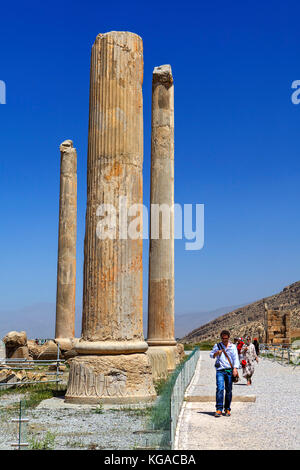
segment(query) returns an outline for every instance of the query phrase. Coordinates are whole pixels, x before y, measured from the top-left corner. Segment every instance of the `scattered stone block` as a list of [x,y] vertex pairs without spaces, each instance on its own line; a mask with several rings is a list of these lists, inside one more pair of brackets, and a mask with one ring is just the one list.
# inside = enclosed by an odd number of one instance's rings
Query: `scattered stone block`
[[[7,358],[16,357],[20,358],[24,356],[21,355],[29,353],[24,349],[25,350],[20,350],[18,349],[23,347],[27,347],[27,336],[25,331],[18,332],[16,331],[10,331],[3,339],[3,341],[5,345],[6,352],[6,356]],[[17,356],[13,356],[16,352]],[[17,354],[16,351],[19,350]]]

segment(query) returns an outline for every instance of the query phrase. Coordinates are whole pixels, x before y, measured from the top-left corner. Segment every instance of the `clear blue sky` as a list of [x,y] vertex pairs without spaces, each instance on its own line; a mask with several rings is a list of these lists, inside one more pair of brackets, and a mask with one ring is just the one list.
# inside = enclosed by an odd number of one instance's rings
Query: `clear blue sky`
[[[299,185],[300,179],[300,107],[291,103],[291,83],[300,78],[300,6],[298,1],[249,1],[139,2],[59,1],[6,2],[1,4],[0,55],[0,78],[7,84],[7,105],[0,105],[1,205],[1,232],[0,309],[14,309],[40,302],[55,302],[58,225],[60,143],[68,138],[73,140],[78,152],[78,193],[77,304],[82,302],[83,247],[85,216],[90,51],[97,33],[113,30],[128,30],[141,35],[144,42],[144,202],[149,202],[151,101],[151,79],[154,66],[170,63],[173,70],[175,89],[175,198],[177,203],[205,203],[205,246],[200,252],[185,251],[183,242],[177,241],[175,246],[176,278],[176,313],[193,312],[242,303],[266,296],[299,279],[300,253]],[[144,299],[147,306],[147,242],[144,251]]]

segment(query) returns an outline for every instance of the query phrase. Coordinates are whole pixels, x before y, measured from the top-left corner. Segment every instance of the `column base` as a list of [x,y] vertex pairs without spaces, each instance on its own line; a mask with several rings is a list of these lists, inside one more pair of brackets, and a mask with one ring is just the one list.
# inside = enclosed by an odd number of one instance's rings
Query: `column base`
[[176,346],[177,344],[176,340],[169,340],[151,339],[147,339],[147,344],[150,346]]
[[68,386],[65,398],[65,402],[70,403],[86,403],[95,404],[99,403],[124,404],[151,402],[156,399],[156,394],[153,384],[153,380],[150,362],[146,354],[143,353],[139,354],[109,355],[78,356],[73,359],[71,363]]
[[156,346],[154,347],[149,347],[149,348],[146,353],[149,358],[152,370],[153,380],[156,381],[158,380],[167,378],[169,372],[168,367],[168,361],[166,351],[162,348]]
[[180,361],[180,356],[179,358],[176,342],[174,346],[163,346],[165,345],[150,346],[147,353],[150,359],[153,371],[154,379],[163,378],[169,373],[173,372]]
[[118,355],[122,354],[143,353],[148,349],[148,344],[144,341],[87,341],[80,339],[75,342],[74,348],[78,354],[83,355]]
[[79,339],[77,338],[70,338],[58,337],[60,338],[55,338],[55,343],[59,345],[60,349],[63,351],[67,351],[73,349],[75,344]]
[[153,373],[154,380],[166,377],[167,374],[172,372],[181,361],[185,355],[184,348],[183,344],[178,343],[174,346],[150,346],[147,353],[150,359]]

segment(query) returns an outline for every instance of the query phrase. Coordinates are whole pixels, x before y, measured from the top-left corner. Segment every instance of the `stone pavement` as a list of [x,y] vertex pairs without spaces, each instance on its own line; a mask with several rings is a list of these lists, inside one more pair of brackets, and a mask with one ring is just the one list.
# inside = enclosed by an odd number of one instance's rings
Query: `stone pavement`
[[261,358],[253,377],[253,385],[248,387],[244,378],[237,384],[233,385],[233,395],[236,401],[233,400],[231,417],[215,418],[215,376],[214,361],[209,358],[209,352],[202,350],[195,374],[186,394],[186,399],[196,401],[185,401],[179,419],[175,443],[175,449],[182,450],[198,450],[218,449],[222,450],[237,449],[300,449],[299,405],[300,399],[300,367],[286,366]]

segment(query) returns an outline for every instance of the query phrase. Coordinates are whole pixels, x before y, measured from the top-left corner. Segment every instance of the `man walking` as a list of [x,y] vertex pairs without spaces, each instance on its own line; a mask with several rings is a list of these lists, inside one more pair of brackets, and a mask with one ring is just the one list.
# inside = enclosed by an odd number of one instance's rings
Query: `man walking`
[[[215,416],[218,417],[222,416],[222,412],[224,407],[225,416],[229,417],[231,413],[231,408],[230,408],[232,397],[232,385],[233,377],[239,376],[237,370],[240,366],[237,348],[234,344],[229,341],[230,336],[230,332],[226,330],[223,330],[220,335],[222,342],[215,344],[210,354],[210,358],[216,358],[215,366],[216,368],[216,411]],[[225,404],[224,401],[224,387],[225,389]]]

